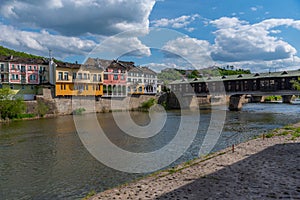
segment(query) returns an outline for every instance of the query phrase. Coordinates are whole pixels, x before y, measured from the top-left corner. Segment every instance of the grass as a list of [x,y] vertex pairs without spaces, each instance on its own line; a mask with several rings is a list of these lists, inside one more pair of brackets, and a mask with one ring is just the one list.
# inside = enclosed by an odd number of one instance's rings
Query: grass
[[82,200],[86,200],[97,194],[98,193],[94,190],[90,191],[83,199],[82,197]]

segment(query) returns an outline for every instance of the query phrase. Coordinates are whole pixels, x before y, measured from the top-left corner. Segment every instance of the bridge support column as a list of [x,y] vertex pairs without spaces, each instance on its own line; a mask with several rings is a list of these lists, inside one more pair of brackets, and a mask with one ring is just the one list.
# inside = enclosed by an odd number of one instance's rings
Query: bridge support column
[[292,95],[283,95],[282,98],[282,102],[285,103],[291,103]]
[[243,101],[244,101],[245,95],[232,95],[231,97],[230,95],[229,104],[229,110],[232,111],[237,111],[241,110]]
[[263,96],[251,96],[251,102],[254,103],[259,103],[263,101],[263,99],[264,101]]

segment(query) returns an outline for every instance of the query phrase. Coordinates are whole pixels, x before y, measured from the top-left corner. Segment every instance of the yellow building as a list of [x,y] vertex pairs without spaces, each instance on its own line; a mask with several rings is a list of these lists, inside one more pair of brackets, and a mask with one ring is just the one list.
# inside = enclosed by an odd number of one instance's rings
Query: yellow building
[[58,62],[56,68],[55,81],[56,79],[55,88],[55,95],[59,97],[59,96],[63,96],[67,97],[72,96],[94,96],[98,97],[103,95],[103,70],[94,66]]

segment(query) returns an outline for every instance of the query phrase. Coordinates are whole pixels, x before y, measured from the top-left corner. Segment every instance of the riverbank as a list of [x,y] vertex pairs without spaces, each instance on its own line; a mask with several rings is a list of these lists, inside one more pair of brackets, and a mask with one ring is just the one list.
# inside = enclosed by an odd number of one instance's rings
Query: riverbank
[[300,176],[300,122],[294,125],[275,130],[261,137],[236,145],[234,148],[230,147],[202,158],[187,162],[176,167],[156,173],[141,180],[100,193],[90,198],[91,200],[104,199],[203,199],[276,199],[280,198],[287,199],[300,199],[300,188],[299,184]]

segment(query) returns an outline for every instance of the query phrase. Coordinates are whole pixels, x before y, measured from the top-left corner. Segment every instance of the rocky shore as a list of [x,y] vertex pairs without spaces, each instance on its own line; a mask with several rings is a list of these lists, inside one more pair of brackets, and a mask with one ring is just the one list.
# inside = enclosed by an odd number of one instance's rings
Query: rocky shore
[[157,200],[166,199],[193,199],[197,200],[202,199],[300,199],[300,123],[286,127],[274,131],[259,138],[255,139],[236,145],[234,148],[230,147],[221,151],[183,164],[171,169],[156,173],[141,180],[124,185],[98,194],[90,198],[91,200],[106,199],[153,199]]

